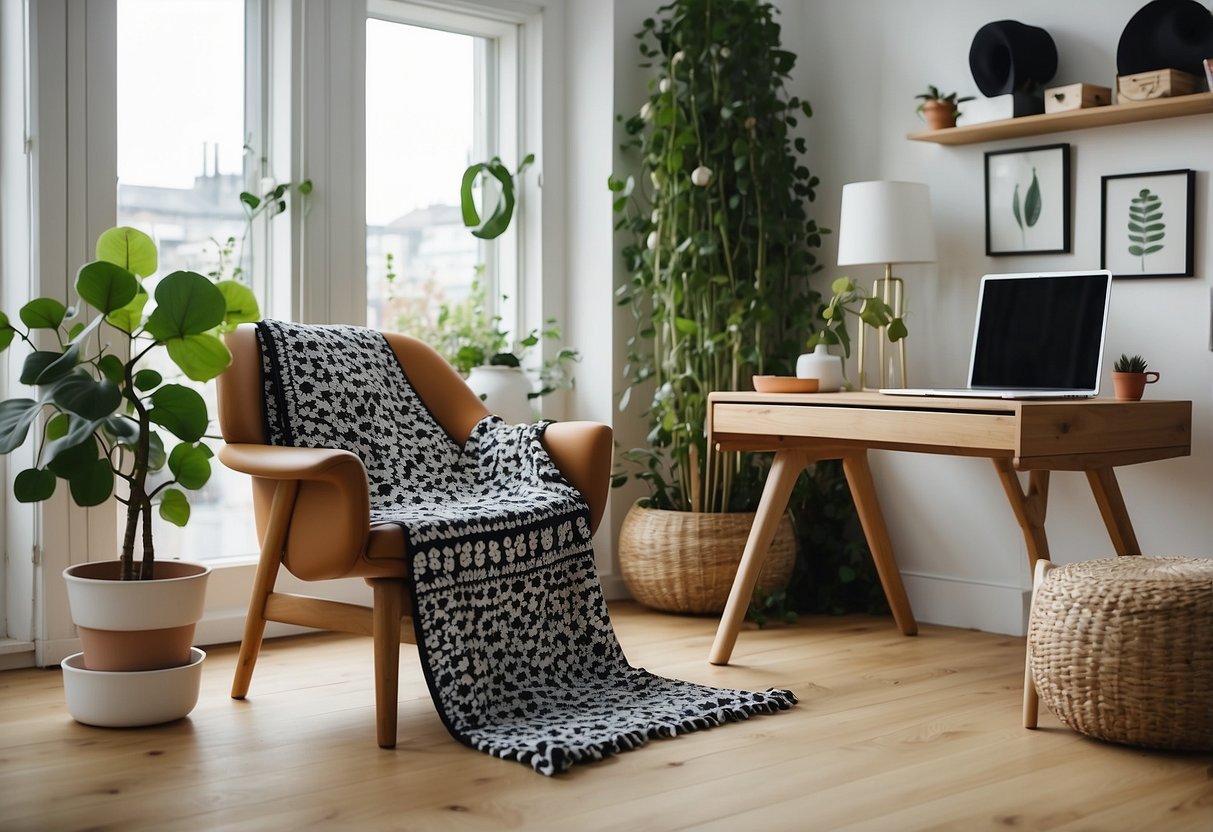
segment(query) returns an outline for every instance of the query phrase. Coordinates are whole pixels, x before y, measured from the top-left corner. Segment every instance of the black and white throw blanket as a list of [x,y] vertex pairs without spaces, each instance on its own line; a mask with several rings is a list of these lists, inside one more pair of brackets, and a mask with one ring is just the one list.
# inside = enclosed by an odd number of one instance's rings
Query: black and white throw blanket
[[443,430],[414,391],[387,340],[373,330],[343,326],[309,326],[265,320],[256,326],[263,357],[267,435],[274,445],[345,448],[362,458],[369,477],[372,523],[400,524],[407,537],[418,647],[428,686],[441,718],[455,739],[489,754],[526,763],[545,776],[643,744],[650,738],[674,735],[791,707],[797,700],[789,690],[753,692],[713,688],[661,677],[629,665],[614,635],[595,570],[588,507],[551,460],[540,442],[545,425],[508,425],[494,415],[480,421],[463,447]]

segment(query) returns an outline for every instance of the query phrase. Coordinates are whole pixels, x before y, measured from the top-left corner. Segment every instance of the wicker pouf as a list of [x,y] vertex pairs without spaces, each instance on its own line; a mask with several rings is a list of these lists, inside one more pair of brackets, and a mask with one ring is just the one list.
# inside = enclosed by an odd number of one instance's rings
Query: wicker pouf
[[1064,724],[1081,733],[1107,741],[1164,749],[1213,750],[1213,558],[1129,556],[1063,565],[1047,571],[1036,590],[1029,624],[1028,655],[1031,677],[1040,698]]

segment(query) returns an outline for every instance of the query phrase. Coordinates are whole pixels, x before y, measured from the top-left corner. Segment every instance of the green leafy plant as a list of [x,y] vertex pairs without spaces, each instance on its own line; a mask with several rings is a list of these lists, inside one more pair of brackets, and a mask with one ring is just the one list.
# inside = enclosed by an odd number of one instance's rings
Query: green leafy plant
[[[212,451],[201,441],[210,422],[203,396],[185,385],[169,382],[146,362],[161,351],[189,379],[206,382],[222,373],[232,359],[219,334],[261,317],[253,291],[233,280],[215,282],[195,272],[176,271],[158,280],[152,296],[142,282],[158,270],[158,254],[153,240],[138,229],[118,226],[103,233],[96,242],[96,259],[79,269],[75,286],[80,305],[71,308],[55,298],[37,298],[19,309],[18,318],[24,329],[0,312],[0,351],[18,339],[29,347],[19,381],[36,389],[36,398],[11,398],[0,403],[0,453],[9,454],[22,445],[33,427],[36,431],[35,465],[17,474],[12,490],[17,500],[31,504],[51,498],[60,479],[66,480],[73,502],[84,507],[103,504],[113,495],[116,482],[126,485],[126,495],[116,498],[127,507],[121,554],[123,579],[151,578],[154,555],[151,508],[157,504],[162,518],[179,526],[188,523],[190,507],[185,491],[199,489],[210,479]],[[136,574],[135,539],[142,526],[142,569]],[[157,485],[148,476],[167,467],[169,475]],[[170,450],[161,431],[179,440]]]
[[[432,346],[465,377],[477,366],[485,365],[521,367],[527,351],[546,340],[560,342],[561,332],[555,319],[549,319],[542,328],[533,329],[515,342],[511,342],[508,332],[502,328],[501,316],[487,314],[487,297],[478,273],[474,278],[468,295],[458,303],[441,304],[436,320],[432,324],[422,320],[398,321],[399,326]],[[562,347],[554,357],[544,360],[538,370],[538,388],[528,394],[528,398],[537,398],[560,389],[569,389],[573,386],[572,364],[581,359],[576,349]]]
[[1148,366],[1145,360],[1139,355],[1129,356],[1123,353],[1114,365],[1114,371],[1118,372],[1133,373],[1142,373],[1146,372]]
[[253,254],[249,241],[254,221],[259,217],[272,218],[287,211],[286,195],[293,189],[301,196],[305,197],[311,194],[315,186],[309,178],[297,184],[284,183],[273,186],[260,197],[248,191],[241,192],[238,197],[245,216],[245,221],[239,242],[233,235],[222,242],[212,238],[218,250],[218,266],[207,275],[216,280],[224,279],[230,267],[230,279],[243,282],[247,264],[251,262]]
[[1141,269],[1145,272],[1145,256],[1158,252],[1164,247],[1162,241],[1165,235],[1165,225],[1162,221],[1163,215],[1161,198],[1148,189],[1142,189],[1137,196],[1133,197],[1129,205],[1128,238],[1131,243],[1128,248],[1129,253],[1141,258]]
[[917,108],[916,112],[921,116],[928,103],[934,101],[946,104],[950,104],[952,109],[956,111],[958,104],[973,100],[973,96],[958,97],[958,93],[954,92],[950,93],[942,93],[935,85],[928,85],[927,91],[914,97],[922,102]]
[[1038,221],[1042,210],[1042,202],[1039,182],[1035,168],[1033,168],[1031,181],[1023,201],[1023,208],[1021,213],[1019,190],[1019,183],[1014,186],[1012,212],[1017,224],[1021,231],[1024,247],[1026,248],[1026,228],[1034,227]]
[[617,302],[633,311],[637,329],[627,344],[627,385],[619,405],[623,411],[643,396],[649,446],[624,456],[632,467],[616,476],[616,483],[635,475],[651,487],[650,505],[659,509],[720,511],[752,510],[758,501],[768,461],[762,456],[720,454],[706,444],[707,397],[712,391],[746,389],[753,374],[788,374],[813,327],[820,298],[807,278],[819,269],[814,252],[825,232],[805,212],[820,182],[800,160],[808,145],[792,131],[812,113],[808,102],[787,94],[785,84],[797,58],[780,46],[780,31],[772,5],[751,0],[677,0],[660,8],[661,19],[647,18],[638,36],[642,65],[656,71],[641,111],[623,120],[627,138],[622,148],[637,159],[643,175],[609,178],[629,277],[617,291]]
[[808,346],[813,347],[820,343],[831,345],[841,345],[846,357],[850,356],[850,336],[846,326],[846,313],[854,314],[863,324],[876,328],[886,327],[886,335],[892,343],[898,341],[907,336],[907,329],[903,319],[895,316],[893,309],[881,298],[870,295],[850,278],[845,276],[836,279],[831,285],[832,297],[821,313],[825,325],[809,339]]
[[[527,154],[512,175],[499,158],[495,156],[488,161],[470,165],[463,174],[460,193],[461,214],[465,226],[473,229],[471,233],[480,239],[493,239],[501,235],[507,229],[512,218],[516,200],[516,177],[522,174],[534,161],[534,154]],[[491,214],[482,221],[481,214],[476,208],[474,192],[477,182],[481,182],[481,192],[485,192],[484,183],[487,179],[495,180],[499,191],[497,200]]]

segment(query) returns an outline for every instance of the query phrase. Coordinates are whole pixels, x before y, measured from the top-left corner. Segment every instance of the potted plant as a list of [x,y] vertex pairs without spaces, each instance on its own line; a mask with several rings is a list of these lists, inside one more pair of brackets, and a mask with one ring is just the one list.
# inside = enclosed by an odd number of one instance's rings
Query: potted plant
[[[824,326],[808,339],[808,345],[814,351],[800,356],[797,362],[797,376],[819,379],[819,391],[827,392],[839,389],[846,377],[841,364],[851,353],[851,339],[846,324],[847,313],[857,316],[861,324],[884,330],[890,342],[896,342],[907,336],[907,329],[903,319],[895,316],[894,311],[884,299],[870,295],[850,278],[843,275],[831,283],[832,298],[821,312]],[[829,345],[841,345],[844,356],[834,356],[827,351]]]
[[559,341],[561,334],[556,321],[550,318],[542,328],[535,328],[513,343],[503,327],[500,315],[488,315],[485,291],[477,273],[466,298],[457,303],[442,304],[433,324],[414,320],[407,328],[433,347],[448,360],[492,411],[511,423],[532,421],[531,401],[558,390],[572,388],[571,364],[580,359],[577,350],[566,347],[560,348],[554,357],[543,360],[536,369],[533,380],[522,367],[529,351],[546,340]]
[[[819,270],[814,253],[824,232],[805,212],[819,182],[799,158],[806,150],[805,139],[793,135],[800,118],[812,115],[808,103],[786,93],[785,84],[796,58],[782,47],[772,5],[750,0],[675,0],[637,34],[643,65],[654,69],[649,95],[638,113],[625,119],[626,151],[637,151],[641,175],[611,179],[628,277],[616,297],[636,315],[636,334],[628,341],[628,382],[619,408],[638,402],[649,425],[648,446],[623,453],[630,470],[617,474],[616,485],[633,476],[647,482],[651,493],[628,513],[618,546],[622,573],[635,597],[655,608],[686,612],[715,612],[722,608],[762,489],[769,460],[765,455],[721,454],[707,444],[705,424],[710,391],[748,389],[753,375],[789,374],[813,326],[820,297],[810,286],[809,276]],[[767,566],[779,565],[785,584],[794,560],[795,539],[789,522],[776,537]],[[771,590],[780,582],[769,575],[759,580]]]
[[157,271],[157,250],[146,233],[122,226],[102,233],[96,244],[96,259],[80,268],[75,285],[79,302],[71,308],[56,298],[42,297],[23,305],[15,320],[0,312],[0,351],[19,341],[29,348],[19,380],[35,389],[35,398],[11,398],[0,403],[0,453],[12,454],[33,434],[33,465],[15,475],[12,492],[19,502],[34,503],[50,499],[63,479],[73,502],[82,507],[104,505],[121,485],[117,499],[127,507],[119,559],[75,565],[64,571],[71,608],[84,651],[63,661],[69,709],[80,721],[104,725],[152,724],[185,715],[197,699],[197,681],[192,681],[193,701],[155,703],[155,693],[170,691],[189,699],[190,682],[167,682],[178,671],[196,672],[204,654],[191,646],[194,625],[200,615],[208,567],[155,559],[152,523],[153,507],[166,521],[184,526],[191,512],[186,491],[199,489],[209,480],[211,451],[202,441],[210,422],[205,401],[195,389],[165,378],[164,372],[173,366],[198,383],[214,378],[228,366],[231,357],[218,333],[259,317],[256,299],[249,288],[233,281],[214,282],[197,273],[178,271],[161,278],[154,288],[154,309],[142,280]]
[[[561,348],[554,358],[543,360],[537,370],[537,383],[533,384],[524,371],[523,364],[526,352],[546,339],[559,340],[560,331],[554,319],[548,319],[542,329],[535,328],[513,343],[502,325],[502,316],[488,314],[487,298],[478,269],[467,297],[459,303],[442,305],[433,326],[414,326],[410,329],[438,350],[464,377],[490,410],[512,424],[533,420],[531,401],[558,390],[572,387],[570,364],[580,358],[575,349]],[[527,154],[512,174],[498,157],[468,166],[461,179],[460,198],[462,221],[478,239],[491,240],[504,234],[511,222],[519,189],[517,180],[534,161],[534,154]],[[486,201],[496,190],[496,201],[491,211],[485,206],[483,211],[477,209],[475,193],[478,186]]]
[[959,116],[958,104],[974,100],[973,96],[958,97],[956,92],[945,94],[933,85],[929,85],[927,91],[914,97],[922,101],[916,111],[926,121],[928,128],[934,130],[954,127]]
[[1146,361],[1139,355],[1129,356],[1123,353],[1115,363],[1113,370],[1113,384],[1116,399],[1124,401],[1136,401],[1142,398],[1146,384],[1157,382],[1161,375],[1155,371],[1148,371]]

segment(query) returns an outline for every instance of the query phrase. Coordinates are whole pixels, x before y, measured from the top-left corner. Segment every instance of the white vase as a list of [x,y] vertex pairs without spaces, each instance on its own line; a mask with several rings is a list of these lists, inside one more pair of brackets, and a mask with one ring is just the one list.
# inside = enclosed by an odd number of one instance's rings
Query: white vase
[[819,380],[818,392],[832,392],[837,391],[842,387],[844,380],[841,356],[832,355],[825,344],[818,344],[812,353],[801,354],[798,358],[796,368],[796,375],[801,378],[815,378]]
[[473,368],[466,380],[468,385],[484,402],[490,412],[499,416],[506,422],[510,424],[528,423],[534,420],[528,395],[531,391],[530,382],[521,368],[504,366],[485,365]]

